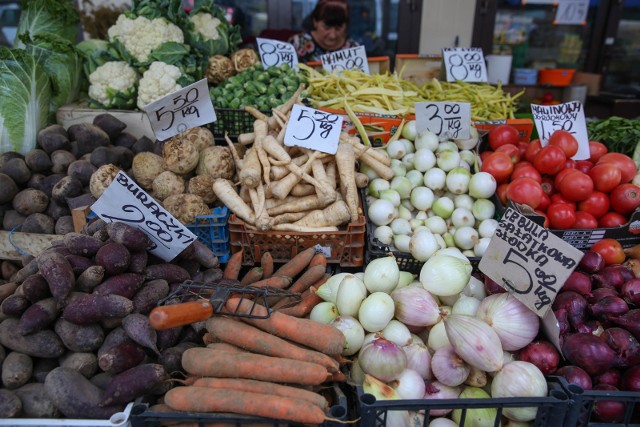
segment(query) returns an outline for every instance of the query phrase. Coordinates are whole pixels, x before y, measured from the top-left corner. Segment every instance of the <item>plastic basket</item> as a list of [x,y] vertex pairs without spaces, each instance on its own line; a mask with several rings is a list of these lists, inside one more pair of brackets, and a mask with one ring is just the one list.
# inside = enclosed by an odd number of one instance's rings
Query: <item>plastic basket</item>
[[536,85],[538,78],[538,70],[529,68],[515,68],[514,71],[514,83],[522,85]]
[[[571,403],[573,403],[562,384],[565,380],[550,376],[548,380],[548,397],[490,398],[476,399],[406,400],[376,400],[375,396],[365,393],[360,386],[356,387],[357,391],[360,426],[365,427],[386,427],[387,412],[399,410],[424,411],[425,421],[422,425],[427,426],[434,417],[429,415],[431,410],[447,409],[462,410],[460,425],[464,425],[468,410],[482,408],[495,408],[497,412],[495,422],[484,424],[498,426],[505,424],[500,422],[504,408],[514,408],[537,407],[536,419],[530,423],[534,427],[564,427]],[[465,425],[475,425],[469,422]]]
[[569,86],[573,78],[576,69],[540,69],[538,73],[538,83],[544,85],[558,86],[560,87]]
[[79,419],[61,418],[57,419],[49,418],[0,418],[0,426],[7,427],[24,427],[28,426],[35,427],[48,427],[52,426],[67,427],[126,427],[130,425],[130,418],[134,407],[138,401],[132,402],[128,404],[122,412],[118,412],[112,415],[108,420],[98,419]]
[[[239,134],[253,132],[253,124],[256,119],[253,115],[242,109],[235,109],[215,108],[215,111],[217,119],[216,121],[208,125],[215,138],[224,138],[225,132],[227,133],[230,138],[236,138]],[[262,112],[270,116],[270,112]]]
[[229,231],[228,223],[230,212],[226,206],[214,208],[213,213],[208,215],[197,216],[195,224],[185,225],[189,230],[195,234],[200,241],[212,249],[213,253],[217,256],[220,263],[226,263],[230,256]]
[[[566,427],[596,427],[613,426],[640,427],[640,393],[636,392],[585,390],[575,384],[566,384],[566,390],[573,403],[567,416]],[[620,403],[625,405],[624,417],[616,422],[603,422],[598,420],[593,416],[593,412],[596,402],[611,401]]]

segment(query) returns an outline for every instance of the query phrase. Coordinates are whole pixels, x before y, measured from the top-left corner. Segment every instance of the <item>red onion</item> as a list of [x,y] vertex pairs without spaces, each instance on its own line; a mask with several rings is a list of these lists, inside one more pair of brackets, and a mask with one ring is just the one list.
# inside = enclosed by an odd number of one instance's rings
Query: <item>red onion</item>
[[630,368],[625,371],[622,377],[621,386],[622,390],[629,391],[640,392],[640,365],[637,365]]
[[590,276],[582,272],[578,271],[573,271],[562,287],[560,291],[574,291],[582,295],[586,296],[591,292],[592,286]]
[[587,298],[589,303],[593,304],[599,301],[603,298],[609,296],[618,296],[618,292],[612,288],[599,288],[593,290]]
[[593,378],[593,381],[596,385],[605,384],[613,386],[619,388],[621,383],[621,373],[619,369],[615,368],[610,368],[603,373]]
[[563,308],[559,309],[553,311],[555,315],[557,320],[558,320],[559,334],[561,338],[565,336],[568,333],[572,331],[571,326],[568,320],[567,310]]
[[571,364],[579,366],[592,376],[599,375],[611,367],[617,365],[619,361],[616,354],[612,349],[608,347],[604,340],[591,334],[583,333],[575,333],[565,337],[562,347],[562,352],[565,357]]
[[622,316],[611,318],[612,321],[618,325],[623,327],[629,331],[637,340],[640,340],[640,309],[633,309],[622,315]]
[[629,268],[618,264],[605,267],[601,272],[592,275],[592,280],[593,286],[597,288],[604,287],[618,289],[627,280]]
[[565,292],[560,292],[556,297],[552,305],[552,309],[555,311],[563,308],[567,310],[567,317],[571,326],[576,330],[580,330],[584,323],[588,304],[585,298],[581,295],[573,291],[567,291]]
[[591,378],[588,373],[581,368],[577,366],[570,365],[566,365],[558,369],[555,374],[563,377],[570,383],[576,384],[584,390],[592,390],[592,382]]
[[613,327],[605,330],[602,336],[609,347],[616,352],[623,362],[623,366],[632,366],[640,364],[640,344],[632,334],[625,329],[618,327]]
[[583,256],[578,265],[578,268],[588,273],[596,273],[605,267],[605,263],[604,259],[600,253],[593,251],[586,251]]
[[[607,423],[618,423],[624,421],[625,403],[621,401],[597,399],[594,405],[593,413],[596,419],[596,420]],[[594,387],[593,390],[612,392],[620,391],[619,389],[613,386],[606,384],[601,384]]]
[[497,293],[503,293],[507,291],[496,282],[489,278],[490,277],[485,276],[484,278],[484,282],[485,288],[487,295],[491,295]]
[[628,312],[629,308],[626,302],[622,298],[615,296],[607,296],[602,299],[596,303],[591,305],[590,309],[593,315],[599,318],[605,319],[609,319],[611,317],[616,317],[624,314]]
[[621,295],[627,303],[634,305],[640,305],[640,279],[635,278],[625,282],[622,286],[621,291]]
[[620,271],[622,275],[625,280],[625,282],[635,278],[635,275],[632,268],[630,266],[623,264],[619,265],[612,266],[610,267],[615,267]]
[[587,333],[589,333],[596,336],[600,336],[604,332],[604,328],[601,322],[597,320],[589,320],[584,323],[584,324],[580,329],[578,332]]
[[550,343],[546,341],[533,341],[519,351],[519,359],[534,364],[542,373],[546,375],[554,373],[557,369],[560,359],[560,355],[556,348]]

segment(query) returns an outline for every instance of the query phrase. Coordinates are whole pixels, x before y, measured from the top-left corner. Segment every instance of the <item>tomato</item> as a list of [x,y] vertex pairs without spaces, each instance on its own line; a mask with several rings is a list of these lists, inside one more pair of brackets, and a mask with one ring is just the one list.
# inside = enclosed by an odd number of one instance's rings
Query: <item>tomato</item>
[[529,162],[533,163],[535,157],[542,147],[541,142],[539,139],[533,139],[528,145],[528,147],[525,153],[525,160]]
[[543,182],[542,181],[542,177],[538,171],[532,166],[526,166],[522,167],[516,167],[510,177],[512,181],[518,178],[523,177],[527,177],[533,179],[539,183]]
[[619,168],[622,174],[621,179],[621,183],[626,183],[631,181],[638,172],[638,169],[634,161],[630,157],[620,153],[611,152],[603,155],[597,162],[597,164],[604,163],[612,163],[616,164]]
[[494,152],[490,150],[486,151],[484,151],[479,154],[481,162],[484,162],[488,156],[489,156]]
[[584,200],[593,192],[594,186],[593,182],[590,176],[572,168],[571,172],[563,178],[557,187],[557,189],[563,196],[569,200],[577,202]]
[[576,154],[578,150],[578,142],[574,136],[570,133],[564,130],[559,129],[553,132],[549,138],[548,145],[552,146],[556,146],[562,149],[567,157],[570,158]]
[[576,203],[565,198],[562,194],[558,193],[556,193],[550,196],[550,203],[553,204],[566,204],[572,207],[574,211],[577,207]]
[[567,158],[565,162],[564,168],[567,169],[575,169],[576,165],[576,161],[570,158]]
[[550,228],[555,229],[567,229],[572,228],[576,220],[576,211],[570,206],[566,204],[562,203],[552,203],[548,208],[546,212],[549,219]]
[[507,198],[513,202],[527,205],[534,209],[538,207],[542,198],[543,192],[539,182],[531,178],[526,177],[522,177],[511,181],[508,186],[506,192]]
[[500,146],[494,151],[499,152],[503,152],[507,153],[510,157],[512,162],[515,164],[519,163],[520,157],[520,152],[517,146],[512,144],[505,144]]
[[640,204],[640,187],[629,183],[618,185],[610,194],[611,206],[614,211],[624,215],[627,215],[634,211]]
[[506,192],[508,185],[508,183],[503,183],[499,185],[498,185],[496,189],[496,194],[500,200],[504,207],[507,203],[507,197]]
[[588,173],[590,169],[594,166],[594,164],[588,160],[577,160],[579,161],[575,161],[575,168],[579,170],[584,173]]
[[557,190],[561,182],[566,176],[575,171],[575,169],[564,169],[555,175],[555,176],[553,180],[553,185],[554,185]]
[[540,173],[545,174],[553,175],[562,170],[566,160],[566,156],[561,148],[553,146],[547,146],[543,148],[536,154],[533,162],[534,166]]
[[578,211],[584,211],[589,213],[597,219],[599,219],[603,216],[608,212],[610,207],[610,203],[609,196],[603,192],[597,191],[593,191],[588,197],[580,202],[577,207]]
[[520,138],[518,131],[513,127],[509,125],[505,124],[501,124],[491,129],[488,135],[488,139],[490,147],[495,150],[500,146],[507,144],[511,144],[516,145]]
[[521,159],[525,159],[526,153],[527,148],[529,147],[529,142],[519,141],[517,145],[517,146],[519,149],[520,153],[520,157]]
[[504,152],[494,152],[484,160],[481,167],[481,171],[490,173],[496,179],[497,183],[502,183],[507,181],[513,171],[513,164],[509,155]]
[[611,211],[599,218],[598,224],[600,228],[612,228],[621,226],[627,223],[627,218],[623,215],[616,212]]
[[603,143],[596,141],[589,141],[590,156],[589,161],[596,163],[602,156],[608,152],[608,148]]
[[626,257],[623,249],[621,245],[617,240],[610,238],[605,238],[592,245],[591,250],[599,253],[604,259],[606,265],[619,264],[623,263]]
[[538,206],[537,210],[544,211],[546,211],[551,202],[549,197],[543,190],[541,201]]
[[549,196],[551,196],[556,193],[556,189],[554,185],[553,179],[547,176],[543,176],[542,179],[541,185],[543,189],[544,192]]
[[598,222],[596,218],[588,212],[584,211],[576,211],[576,220],[572,228],[579,229],[592,229],[598,227]]
[[594,189],[607,193],[608,193],[621,183],[621,179],[622,175],[620,170],[616,164],[612,163],[599,163],[594,165],[588,173],[594,183]]
[[533,164],[525,160],[522,160],[515,164],[514,165],[514,172],[520,168],[527,167],[533,167]]

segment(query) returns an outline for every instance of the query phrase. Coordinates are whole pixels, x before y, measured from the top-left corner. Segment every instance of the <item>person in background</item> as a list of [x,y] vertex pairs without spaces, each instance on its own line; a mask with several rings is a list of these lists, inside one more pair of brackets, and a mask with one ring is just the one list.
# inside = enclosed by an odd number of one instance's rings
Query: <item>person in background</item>
[[288,40],[294,47],[298,55],[299,61],[304,63],[321,60],[321,56],[326,53],[348,48],[358,46],[359,44],[347,36],[347,28],[349,17],[349,7],[346,0],[319,0],[310,16],[311,20],[311,29],[302,33],[293,36]]

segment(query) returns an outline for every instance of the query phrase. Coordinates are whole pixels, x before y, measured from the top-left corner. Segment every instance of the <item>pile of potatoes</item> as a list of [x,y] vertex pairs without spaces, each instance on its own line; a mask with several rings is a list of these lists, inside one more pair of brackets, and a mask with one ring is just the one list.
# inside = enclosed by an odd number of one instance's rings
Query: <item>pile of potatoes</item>
[[[204,322],[157,332],[149,326],[148,313],[184,280],[213,281],[223,277],[217,258],[208,247],[197,241],[189,246],[171,262],[165,262],[147,251],[150,241],[145,233],[124,223],[106,223],[99,218],[87,223],[81,233],[70,232],[36,257],[26,258],[19,270],[15,267],[9,282],[0,285],[0,358],[1,367],[0,417],[103,419],[123,410],[126,404],[142,396],[161,396],[173,385],[165,379],[182,370],[181,356],[186,349],[203,344]],[[170,302],[180,302],[176,296]]]

